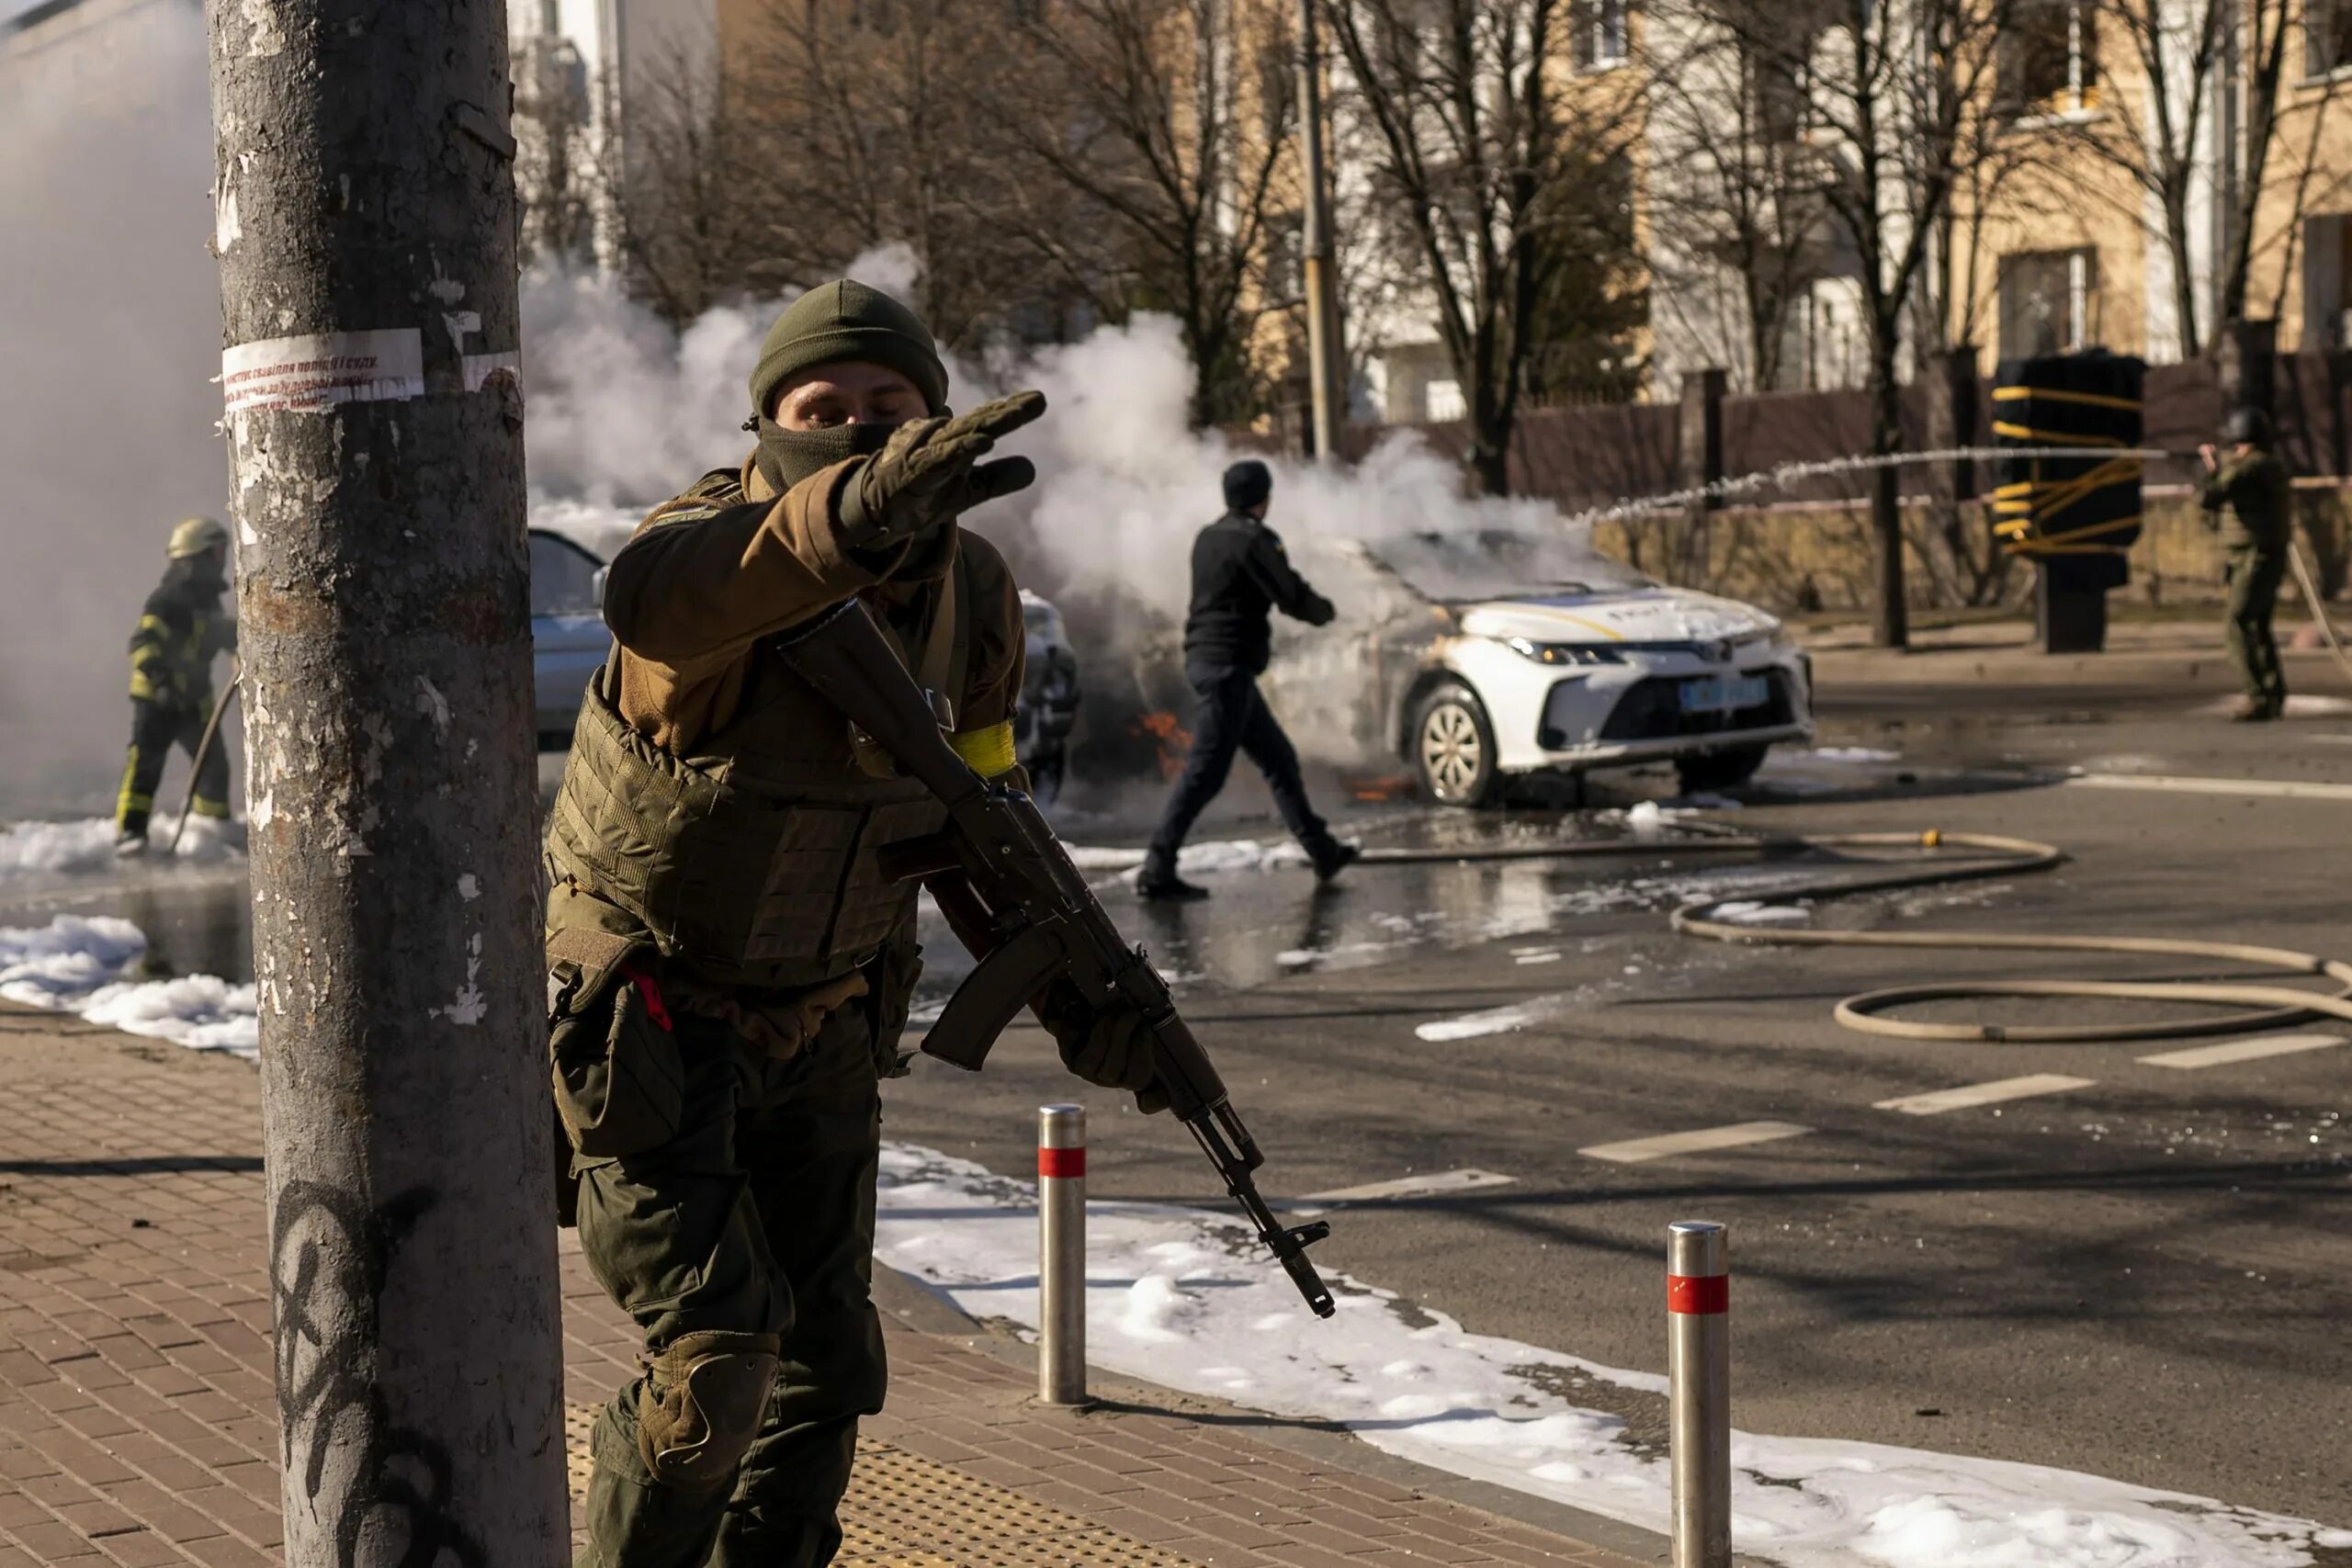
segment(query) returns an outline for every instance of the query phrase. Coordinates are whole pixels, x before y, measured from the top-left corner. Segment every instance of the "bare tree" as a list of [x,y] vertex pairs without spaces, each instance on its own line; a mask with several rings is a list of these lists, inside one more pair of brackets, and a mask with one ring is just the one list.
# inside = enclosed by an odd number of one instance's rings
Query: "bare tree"
[[[2245,315],[2258,249],[2256,217],[2267,197],[2271,163],[2298,108],[2310,110],[2314,139],[2334,89],[2334,6],[2300,0],[2040,0],[2041,25],[2026,33],[2059,40],[2064,28],[2094,29],[2101,56],[2131,62],[2131,92],[2101,96],[2098,107],[2115,112],[2058,122],[2075,144],[2128,178],[2134,194],[2153,208],[2170,271],[2171,304],[2181,357],[2193,359],[2211,346],[2213,322]],[[2196,231],[2199,197],[2210,192],[2221,205],[2222,241],[2210,296],[2199,298],[2206,239]],[[2321,85],[2299,100],[2280,91],[2300,43]],[[2211,144],[2217,137],[2234,142],[2242,164],[2218,192],[2213,191]],[[2286,228],[2290,250],[2304,208],[2312,161],[2306,158],[2291,188]],[[2013,114],[2036,107],[2012,87],[2006,107]],[[2021,47],[2011,71],[2025,73],[2025,48]],[[2241,123],[2228,124],[2233,107]]]
[[1174,314],[1196,372],[1192,417],[1204,425],[1253,414],[1263,399],[1253,351],[1260,314],[1285,304],[1279,264],[1284,173],[1294,119],[1289,39],[1276,7],[1212,0],[1058,0],[1027,8],[1014,37],[1024,59],[992,100],[996,132],[1021,167],[1042,175],[1002,210],[1038,258],[1106,317],[1150,307]]
[[515,179],[522,208],[519,254],[523,265],[578,265],[593,258],[599,209],[608,192],[601,138],[604,122],[594,111],[598,95],[577,47],[567,37],[543,32],[517,41],[513,61],[514,89]]
[[1320,0],[1344,73],[1334,92],[1336,108],[1361,118],[1376,155],[1371,179],[1383,197],[1393,239],[1412,256],[1466,406],[1471,474],[1489,494],[1509,490],[1509,451],[1544,333],[1543,317],[1566,302],[1555,285],[1608,226],[1594,222],[1593,192],[1612,189],[1640,125],[1626,78],[1568,91],[1558,78],[1572,56],[1570,0]]
[[[1760,56],[1747,47],[1744,29],[1710,26],[1703,17],[1678,69],[1657,72],[1646,126],[1652,175],[1647,197],[1660,264],[1655,298],[1705,362],[1726,367],[1734,385],[1761,391],[1802,382],[1804,368],[1784,360],[1796,305],[1827,264],[1827,218],[1810,186],[1806,83],[1790,73],[1790,55]],[[1651,28],[1654,44],[1670,23],[1663,15]]]
[[[1954,199],[1997,136],[1994,94],[2002,46],[2021,0],[1821,0],[1799,6],[1758,0],[1715,5],[1717,23],[1734,32],[1750,55],[1804,86],[1810,124],[1802,181],[1849,254],[1866,332],[1871,456],[1891,458],[1903,447],[1901,379],[1921,292],[1934,281],[1931,267]],[[1908,637],[1904,540],[1896,469],[1890,464],[1872,470],[1869,500],[1875,592],[1873,637],[1880,646],[1905,647]]]
[[776,0],[727,54],[684,43],[633,64],[605,172],[621,217],[619,248],[634,288],[663,317],[682,322],[727,299],[780,294],[839,272],[859,254],[893,243],[911,248],[919,272],[913,301],[944,343],[975,349],[1001,333],[1018,308],[1035,295],[1034,261],[994,215],[1018,181],[979,108],[1013,55],[978,7],[951,0],[900,0],[889,6],[840,6],[815,0]]
[[785,188],[773,151],[783,124],[765,96],[714,71],[704,51],[679,46],[634,63],[626,104],[607,102],[604,123],[626,126],[602,148],[601,179],[616,212],[616,247],[632,291],[672,324],[684,324],[718,303],[753,294],[770,294],[811,276],[814,258],[795,249],[793,214],[780,204]]
[[802,278],[836,271],[859,253],[893,242],[910,245],[921,269],[915,302],[943,341],[972,348],[1002,333],[1015,307],[1032,295],[1033,265],[995,216],[1021,176],[1007,165],[981,107],[997,96],[1016,56],[1000,9],[951,0],[894,0],[888,5],[839,6],[821,0],[774,0],[757,49],[738,51],[728,71],[729,96],[755,100],[774,136],[758,148],[772,204],[767,225],[773,252]]

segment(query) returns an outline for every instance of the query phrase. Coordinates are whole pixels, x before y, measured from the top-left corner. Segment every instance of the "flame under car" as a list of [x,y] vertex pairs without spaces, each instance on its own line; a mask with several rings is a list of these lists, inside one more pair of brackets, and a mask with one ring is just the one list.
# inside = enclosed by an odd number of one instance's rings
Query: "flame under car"
[[1308,577],[1342,608],[1339,627],[1282,637],[1267,680],[1288,723],[1316,735],[1347,734],[1360,757],[1401,757],[1427,795],[1447,806],[1476,807],[1493,802],[1510,777],[1672,762],[1686,792],[1730,788],[1753,774],[1772,745],[1812,737],[1810,662],[1770,614],[1742,603],[1657,583],[1566,538],[1508,529],[1400,536],[1375,543],[1319,541],[1295,551]]

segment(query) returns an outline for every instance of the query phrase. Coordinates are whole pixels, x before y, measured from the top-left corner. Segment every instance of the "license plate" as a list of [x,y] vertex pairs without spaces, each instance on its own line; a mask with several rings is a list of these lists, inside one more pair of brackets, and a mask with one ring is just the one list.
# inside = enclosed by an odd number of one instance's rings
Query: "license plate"
[[1702,677],[1684,680],[1679,690],[1680,708],[1687,712],[1725,712],[1763,705],[1769,698],[1769,684],[1763,676]]

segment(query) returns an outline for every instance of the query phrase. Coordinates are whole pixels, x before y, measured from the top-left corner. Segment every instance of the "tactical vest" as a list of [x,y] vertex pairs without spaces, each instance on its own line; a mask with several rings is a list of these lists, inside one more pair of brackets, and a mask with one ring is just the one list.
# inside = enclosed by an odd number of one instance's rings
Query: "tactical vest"
[[[604,671],[590,683],[546,840],[550,874],[620,908],[649,933],[665,957],[684,960],[699,977],[725,984],[786,988],[818,986],[857,968],[913,915],[917,885],[884,883],[875,862],[880,848],[943,827],[944,809],[922,784],[880,764],[845,719],[763,646],[754,649],[741,706],[729,723],[680,756],[654,745],[624,719],[606,694]],[[923,687],[962,701],[969,671],[971,585],[961,552],[912,644],[919,656],[908,661]]]

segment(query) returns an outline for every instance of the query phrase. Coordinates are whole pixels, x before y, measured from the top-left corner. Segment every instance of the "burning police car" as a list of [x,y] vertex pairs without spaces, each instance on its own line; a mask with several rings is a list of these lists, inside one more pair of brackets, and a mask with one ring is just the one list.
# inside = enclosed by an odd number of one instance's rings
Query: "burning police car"
[[1348,728],[1363,754],[1401,755],[1430,798],[1470,807],[1492,801],[1506,775],[1673,762],[1686,792],[1730,787],[1752,775],[1772,744],[1810,739],[1812,705],[1809,660],[1766,612],[1731,600],[1659,584],[1566,538],[1504,529],[1399,536],[1376,542],[1311,540],[1299,554],[1303,571],[1339,604],[1357,637],[1287,636],[1267,677],[1287,720],[1323,737]]

